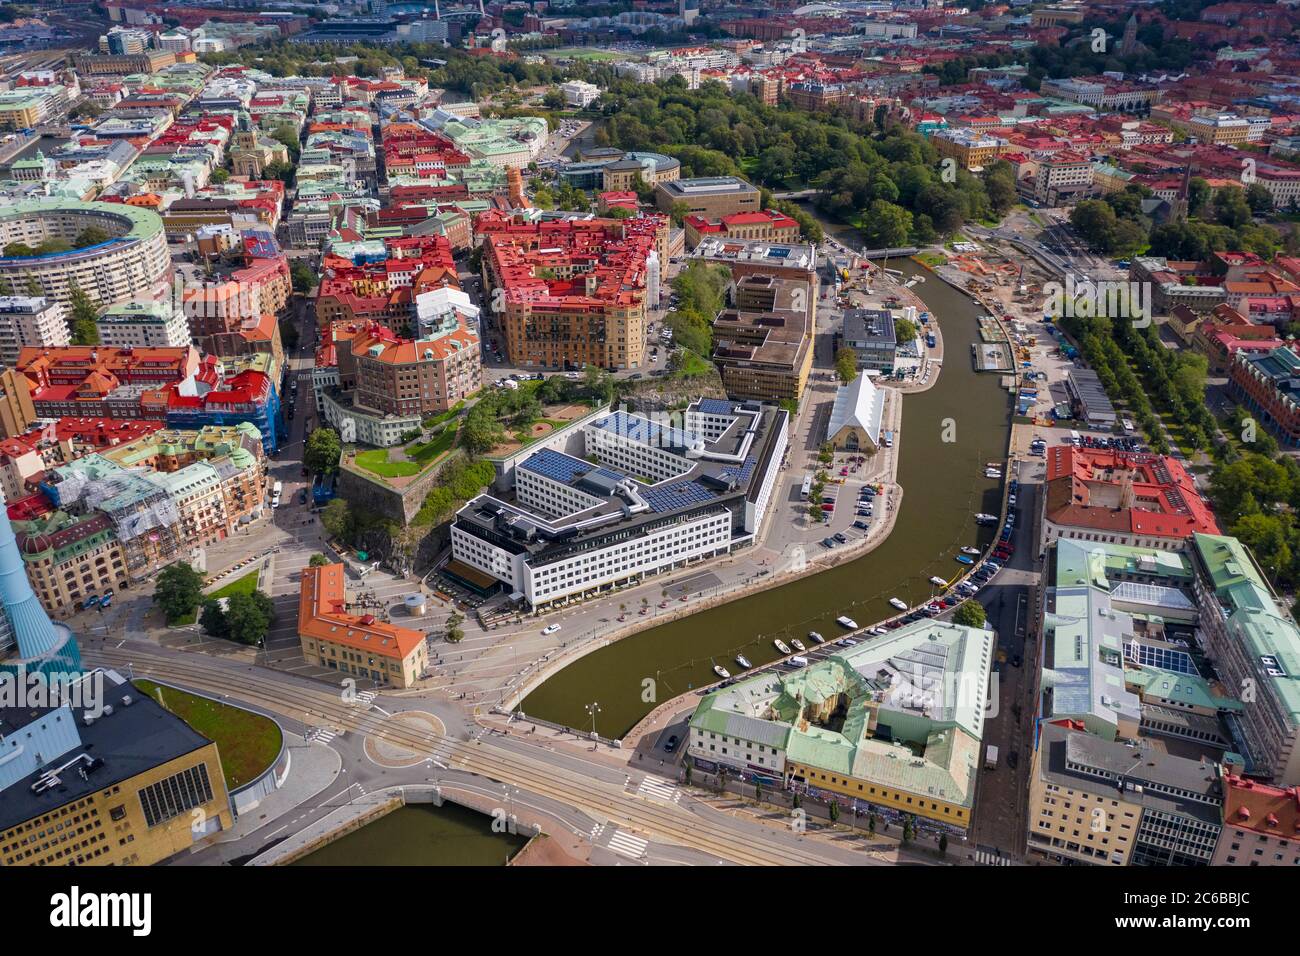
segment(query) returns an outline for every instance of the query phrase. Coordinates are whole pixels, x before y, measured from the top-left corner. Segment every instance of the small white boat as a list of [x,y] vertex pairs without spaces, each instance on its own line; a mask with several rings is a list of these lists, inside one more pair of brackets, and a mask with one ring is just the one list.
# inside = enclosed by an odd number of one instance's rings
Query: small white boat
[[977,523],[986,525],[997,523],[998,517],[994,515],[983,513],[978,513],[974,516]]
[[909,609],[905,602],[896,597],[889,598],[889,603],[895,608],[900,611],[905,611]]
[[948,584],[946,580],[936,575],[929,578],[930,583],[938,587],[944,587]]
[[741,667],[745,669],[749,669],[753,666],[749,660],[743,655],[737,655],[735,659],[736,663]]
[[1001,479],[1003,476],[1000,471],[992,470],[985,470],[985,477],[989,479]]
[[792,653],[790,648],[784,642],[779,639],[775,639],[773,643],[777,650],[783,655],[788,655]]
[[795,650],[801,653],[806,652],[806,647],[800,640],[796,639],[792,639],[791,644]]
[[960,549],[962,553],[969,555],[978,555],[981,553],[980,549],[972,546],[964,546]]
[[858,625],[852,618],[845,616],[841,616],[837,618],[837,622],[843,627],[850,630],[854,630],[858,629]]
[[720,678],[727,679],[731,676],[727,670],[720,665],[714,664],[713,669],[714,673]]
[[810,631],[807,636],[816,643],[820,644],[825,642],[825,638],[818,632],[814,631]]

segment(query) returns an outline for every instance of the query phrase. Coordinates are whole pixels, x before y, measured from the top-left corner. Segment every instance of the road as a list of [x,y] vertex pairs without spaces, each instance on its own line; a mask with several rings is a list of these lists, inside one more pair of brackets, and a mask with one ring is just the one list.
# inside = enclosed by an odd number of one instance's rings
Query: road
[[744,865],[859,865],[884,863],[866,852],[867,843],[838,840],[831,844],[781,825],[770,826],[719,810],[683,790],[672,802],[643,795],[630,774],[595,759],[536,746],[516,736],[484,736],[468,739],[416,731],[387,716],[411,705],[405,698],[377,698],[374,709],[360,709],[321,684],[234,661],[191,655],[130,641],[116,647],[90,642],[83,652],[86,662],[142,676],[164,678],[193,689],[252,706],[298,725],[327,726],[342,733],[368,736],[418,754],[453,771],[475,774],[513,788],[528,800],[557,801],[621,831],[703,852],[719,860]]

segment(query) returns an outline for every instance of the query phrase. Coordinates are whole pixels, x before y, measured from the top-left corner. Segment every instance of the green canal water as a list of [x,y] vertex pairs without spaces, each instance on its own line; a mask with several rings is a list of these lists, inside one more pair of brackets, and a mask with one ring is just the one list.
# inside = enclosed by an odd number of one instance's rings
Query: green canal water
[[[841,632],[835,618],[846,613],[864,627],[894,614],[887,599],[897,596],[913,606],[931,595],[930,576],[953,577],[960,568],[954,559],[962,545],[986,545],[996,531],[975,525],[974,513],[1000,511],[999,481],[984,478],[984,463],[1005,456],[1013,402],[996,375],[975,373],[969,346],[979,338],[976,319],[984,309],[908,259],[888,264],[908,275],[925,275],[926,280],[913,288],[941,325],[946,357],[937,385],[928,391],[904,397],[899,478],[905,496],[891,537],[873,551],[853,561],[630,636],[576,660],[535,689],[521,704],[525,713],[573,727],[590,728],[586,704],[599,702],[597,729],[605,737],[619,738],[660,702],[715,680],[711,668],[715,661],[734,671],[734,657],[742,652],[755,666],[777,658],[773,638],[803,638],[812,629],[830,638]],[[774,521],[790,520],[788,502],[773,502]],[[645,692],[647,679],[654,681],[653,694]]]
[[325,846],[292,864],[296,866],[502,866],[527,843],[524,837],[491,831],[492,817],[449,802],[440,807],[429,804],[407,805]]

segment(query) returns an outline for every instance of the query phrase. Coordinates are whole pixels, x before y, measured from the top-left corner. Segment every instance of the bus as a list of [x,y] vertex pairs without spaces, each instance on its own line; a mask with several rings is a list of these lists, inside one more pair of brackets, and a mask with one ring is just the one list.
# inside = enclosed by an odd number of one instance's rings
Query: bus
[[806,475],[803,481],[801,492],[801,497],[804,501],[808,499],[810,495],[812,486],[812,475]]

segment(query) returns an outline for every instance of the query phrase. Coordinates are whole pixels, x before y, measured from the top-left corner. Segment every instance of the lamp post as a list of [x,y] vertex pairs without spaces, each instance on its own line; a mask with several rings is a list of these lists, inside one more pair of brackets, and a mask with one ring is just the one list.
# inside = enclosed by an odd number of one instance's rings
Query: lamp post
[[586,705],[586,710],[592,721],[593,750],[597,749],[598,743],[598,736],[596,730],[596,716],[601,710],[598,702],[593,702]]

